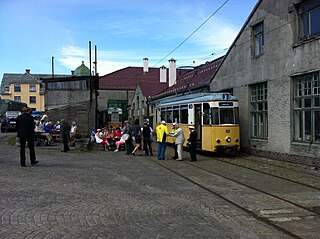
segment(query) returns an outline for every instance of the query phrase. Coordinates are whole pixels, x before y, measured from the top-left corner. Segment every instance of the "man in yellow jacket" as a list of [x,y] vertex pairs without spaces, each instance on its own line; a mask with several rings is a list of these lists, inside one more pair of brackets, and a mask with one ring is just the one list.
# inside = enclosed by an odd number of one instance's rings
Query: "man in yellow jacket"
[[166,160],[165,156],[166,148],[166,138],[169,133],[166,124],[167,123],[163,120],[156,128],[156,132],[158,145],[158,160]]

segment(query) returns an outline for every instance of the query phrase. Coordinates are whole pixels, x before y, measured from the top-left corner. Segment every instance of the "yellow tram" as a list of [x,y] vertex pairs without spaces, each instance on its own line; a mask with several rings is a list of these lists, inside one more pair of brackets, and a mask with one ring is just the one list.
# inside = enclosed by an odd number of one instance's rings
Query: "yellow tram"
[[[165,99],[157,105],[157,121],[166,120],[169,133],[171,129],[170,123],[176,122],[179,123],[187,138],[189,135],[188,126],[194,126],[198,134],[197,150],[214,152],[221,151],[240,151],[240,138],[239,115],[239,107],[237,98],[227,93],[197,93],[193,94],[173,97],[169,99]],[[169,136],[167,142],[172,142],[172,138]]]

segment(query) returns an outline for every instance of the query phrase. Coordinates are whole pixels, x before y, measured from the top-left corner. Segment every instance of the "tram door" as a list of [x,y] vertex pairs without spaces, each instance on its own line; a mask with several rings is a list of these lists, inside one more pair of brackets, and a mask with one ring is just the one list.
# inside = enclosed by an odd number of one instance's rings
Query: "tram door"
[[194,105],[195,109],[195,129],[198,135],[197,143],[197,147],[198,149],[202,149],[202,117],[202,109],[201,104],[196,104]]

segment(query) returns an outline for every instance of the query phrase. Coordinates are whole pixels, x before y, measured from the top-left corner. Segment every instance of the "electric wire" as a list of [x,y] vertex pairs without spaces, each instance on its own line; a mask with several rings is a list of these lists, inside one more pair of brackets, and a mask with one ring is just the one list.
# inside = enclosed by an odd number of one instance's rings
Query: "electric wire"
[[221,9],[223,9],[221,8],[225,6],[224,5],[230,0],[226,0],[222,5],[207,18],[201,25],[197,28],[186,38],[175,48],[171,51],[165,56],[160,60],[152,67],[154,67],[160,63],[166,58],[179,48],[193,35],[205,24]]

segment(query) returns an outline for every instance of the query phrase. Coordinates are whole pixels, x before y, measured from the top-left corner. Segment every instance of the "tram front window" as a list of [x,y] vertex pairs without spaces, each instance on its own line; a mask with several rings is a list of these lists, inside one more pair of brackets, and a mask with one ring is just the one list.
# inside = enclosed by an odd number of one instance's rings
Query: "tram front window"
[[233,108],[220,108],[220,124],[235,124],[234,119]]

